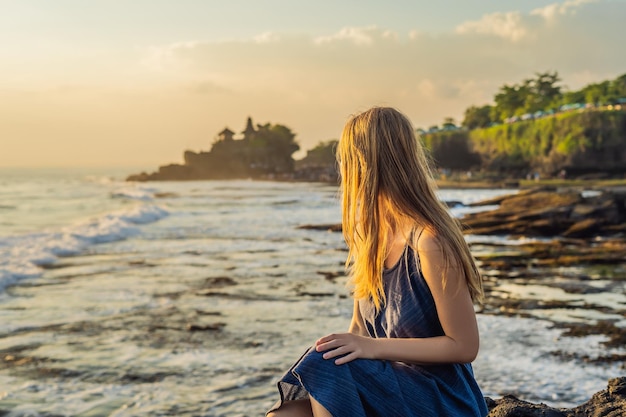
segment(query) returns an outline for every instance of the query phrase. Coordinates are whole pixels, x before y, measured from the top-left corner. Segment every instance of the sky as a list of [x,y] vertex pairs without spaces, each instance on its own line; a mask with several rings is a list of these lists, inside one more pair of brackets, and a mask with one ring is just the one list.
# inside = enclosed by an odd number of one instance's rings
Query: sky
[[0,0],[0,167],[132,166],[152,170],[167,163],[181,163],[184,150],[207,151],[224,126],[240,133],[250,115],[255,123],[284,124],[294,131],[302,150],[294,156],[301,157],[318,142],[338,138],[347,117],[375,105],[394,106],[407,115],[416,128],[439,124],[448,116],[460,122],[466,107],[491,103],[500,85],[517,83],[539,72],[558,71],[567,90],[626,74],[626,56],[623,44],[626,0],[387,0],[219,0]]

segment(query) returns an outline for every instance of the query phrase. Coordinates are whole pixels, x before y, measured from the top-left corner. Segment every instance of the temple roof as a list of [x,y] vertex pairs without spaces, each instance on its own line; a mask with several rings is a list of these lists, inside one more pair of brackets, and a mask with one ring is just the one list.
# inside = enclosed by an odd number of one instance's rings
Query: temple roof
[[230,136],[234,135],[235,132],[232,131],[226,127],[223,131],[219,132],[218,135],[223,136],[230,135]]
[[254,129],[251,117],[248,117],[246,126],[245,130],[244,130],[241,132],[246,136],[250,134],[256,133],[256,130]]

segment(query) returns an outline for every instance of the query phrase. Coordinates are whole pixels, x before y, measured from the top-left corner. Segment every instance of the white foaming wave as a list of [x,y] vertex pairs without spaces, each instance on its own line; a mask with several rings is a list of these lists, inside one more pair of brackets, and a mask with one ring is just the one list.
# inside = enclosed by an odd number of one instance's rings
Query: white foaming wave
[[450,207],[450,211],[454,217],[461,218],[467,214],[476,213],[485,211],[494,210],[500,206],[495,205],[479,206],[473,207],[462,205],[456,205],[458,206]]
[[149,205],[145,206],[138,206],[132,209],[122,212],[119,216],[119,218],[127,222],[135,224],[145,224],[154,222],[160,220],[160,219],[169,215],[168,211],[162,208],[155,205]]
[[128,209],[105,214],[97,218],[81,221],[57,231],[52,231],[0,238],[0,291],[22,279],[38,277],[42,272],[40,266],[54,264],[59,257],[76,255],[82,252],[88,247],[94,244],[123,240],[141,233],[139,226],[157,221],[169,215],[167,210],[152,204],[144,204]]
[[146,201],[150,201],[154,200],[154,194],[159,191],[158,189],[141,184],[137,184],[121,183],[117,188],[109,193],[111,198],[131,200]]
[[111,198],[115,198],[135,200],[144,201],[149,201],[153,200],[153,196],[151,192],[145,190],[139,189],[122,189],[120,190],[112,191],[110,194]]
[[154,198],[154,193],[158,191],[156,188],[149,187],[142,185],[123,183],[116,189],[110,192],[111,198],[120,199],[124,199],[144,201],[152,201]]
[[116,179],[115,178],[110,176],[96,175],[88,175],[84,177],[84,181],[91,183],[93,183],[103,185],[108,185],[116,183],[120,181]]

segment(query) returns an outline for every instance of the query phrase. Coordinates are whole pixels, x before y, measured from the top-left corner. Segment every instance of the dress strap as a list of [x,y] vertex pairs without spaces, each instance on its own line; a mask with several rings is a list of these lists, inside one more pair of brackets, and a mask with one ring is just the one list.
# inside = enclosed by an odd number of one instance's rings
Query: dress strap
[[[418,247],[418,243],[421,236],[425,228],[426,227],[422,227],[422,228],[417,236],[416,240],[415,238],[415,243],[414,252],[418,270],[421,274],[421,264],[419,252]],[[414,233],[414,228],[411,232],[411,238]]]

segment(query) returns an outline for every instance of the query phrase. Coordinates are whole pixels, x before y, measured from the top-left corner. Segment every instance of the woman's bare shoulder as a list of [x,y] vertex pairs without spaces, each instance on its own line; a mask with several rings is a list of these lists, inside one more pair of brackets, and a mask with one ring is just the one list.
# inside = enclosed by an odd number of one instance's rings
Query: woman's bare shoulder
[[427,253],[432,254],[433,252],[437,253],[441,252],[442,247],[439,236],[430,228],[426,227],[416,233],[416,242],[414,242],[414,248],[420,253]]

